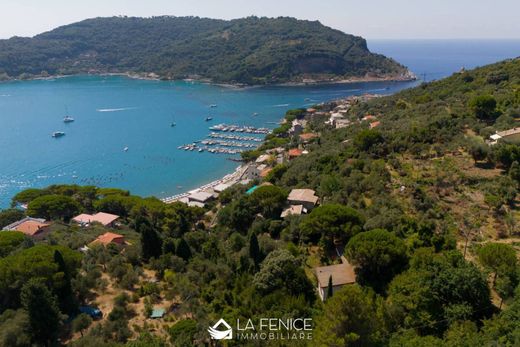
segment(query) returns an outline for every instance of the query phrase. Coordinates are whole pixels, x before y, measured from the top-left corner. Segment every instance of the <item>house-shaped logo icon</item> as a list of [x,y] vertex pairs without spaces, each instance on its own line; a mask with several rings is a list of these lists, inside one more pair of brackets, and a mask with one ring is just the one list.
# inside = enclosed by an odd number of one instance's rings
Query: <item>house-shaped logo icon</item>
[[[233,333],[232,328],[225,320],[221,319],[220,319],[216,324],[211,327],[209,327],[208,331],[210,334],[212,339],[217,340],[228,340],[233,338]],[[222,325],[224,326],[226,330],[217,330],[217,328]]]

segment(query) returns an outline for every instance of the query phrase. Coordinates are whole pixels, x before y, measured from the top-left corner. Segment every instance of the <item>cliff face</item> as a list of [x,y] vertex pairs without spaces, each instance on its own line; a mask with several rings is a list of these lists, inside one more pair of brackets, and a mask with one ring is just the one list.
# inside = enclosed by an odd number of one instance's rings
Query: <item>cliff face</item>
[[183,78],[195,75],[218,82],[231,82],[257,84],[297,81],[309,75],[331,78],[360,77],[368,74],[375,76],[403,75],[407,73],[407,69],[393,60],[370,52],[364,39],[329,28],[317,22],[303,21],[290,18],[260,18],[252,17],[228,21],[191,17],[165,17],[143,18],[114,17],[91,19],[58,28],[31,38],[15,38],[0,41],[0,74],[12,78],[51,74],[69,74],[93,72],[114,72],[155,73],[164,78]]

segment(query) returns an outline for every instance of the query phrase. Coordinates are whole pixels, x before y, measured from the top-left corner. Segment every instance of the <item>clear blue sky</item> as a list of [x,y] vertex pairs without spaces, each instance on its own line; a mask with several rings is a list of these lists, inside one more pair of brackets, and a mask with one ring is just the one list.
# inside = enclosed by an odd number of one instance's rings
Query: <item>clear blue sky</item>
[[343,31],[371,39],[386,38],[520,38],[520,0],[324,0],[153,0],[1,0],[0,11],[0,38],[7,38],[15,35],[22,36],[31,36],[58,26],[93,17],[120,15],[138,16],[171,15],[181,16],[190,15],[228,19],[251,15],[275,17],[280,16],[291,16],[303,19],[319,20],[325,24]]

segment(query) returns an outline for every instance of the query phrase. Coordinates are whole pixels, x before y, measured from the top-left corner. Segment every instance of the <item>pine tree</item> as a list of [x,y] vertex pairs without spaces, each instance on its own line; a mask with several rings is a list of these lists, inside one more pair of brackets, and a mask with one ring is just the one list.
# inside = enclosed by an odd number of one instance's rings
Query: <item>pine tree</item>
[[23,307],[29,313],[30,330],[33,340],[36,342],[47,346],[55,340],[61,321],[61,317],[56,298],[43,282],[42,280],[34,278],[28,281],[23,287],[21,293],[21,299]]
[[191,250],[187,242],[182,238],[181,238],[178,243],[176,249],[176,255],[187,261],[192,255]]
[[141,234],[141,239],[142,255],[143,259],[147,260],[153,257],[159,257],[162,252],[162,240],[158,233],[154,229],[151,225],[146,219],[142,219],[136,225],[136,231]]

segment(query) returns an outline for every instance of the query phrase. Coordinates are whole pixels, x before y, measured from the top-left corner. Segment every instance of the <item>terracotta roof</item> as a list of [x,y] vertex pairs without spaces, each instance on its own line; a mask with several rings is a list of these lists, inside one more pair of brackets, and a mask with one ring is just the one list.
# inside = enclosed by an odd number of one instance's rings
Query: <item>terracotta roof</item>
[[93,215],[85,214],[81,214],[73,218],[72,220],[78,223],[82,224],[86,224],[90,223],[95,222],[101,223],[102,225],[106,226],[110,224],[119,218],[119,216],[112,214],[101,212],[99,212]]
[[14,230],[19,231],[29,236],[34,236],[43,231],[45,231],[43,230],[51,224],[45,223],[43,223],[35,221],[27,221],[20,223]]
[[124,243],[124,236],[122,235],[110,232],[108,232],[104,234],[99,236],[91,244],[100,243],[104,245],[107,245],[111,243],[115,243],[122,244]]
[[297,157],[302,155],[302,150],[301,150],[297,148],[293,148],[295,149],[291,149],[288,151],[288,155],[291,157]]
[[333,286],[340,285],[351,284],[356,282],[356,277],[353,266],[348,263],[343,263],[341,264],[333,265],[321,267],[316,267],[315,271],[318,281],[319,287],[324,288],[328,287],[329,277],[332,276],[332,282]]
[[290,193],[288,197],[289,202],[290,201],[297,201],[310,202],[314,204],[316,204],[317,203],[319,198],[315,195],[315,191],[310,189],[293,189]]
[[45,219],[35,218],[30,217],[26,217],[22,219],[4,227],[3,230],[17,231],[21,232],[29,236],[34,236],[50,225],[50,223],[46,223]]
[[319,136],[319,135],[315,133],[303,133],[305,134],[300,134],[299,136],[301,140],[307,141],[312,139],[320,137]]
[[261,171],[259,176],[263,178],[264,178],[274,169],[270,168],[266,168]]
[[372,115],[367,115],[361,120],[374,120],[378,118]]
[[380,121],[378,121],[370,123],[370,129],[372,129],[379,126],[381,123]]

